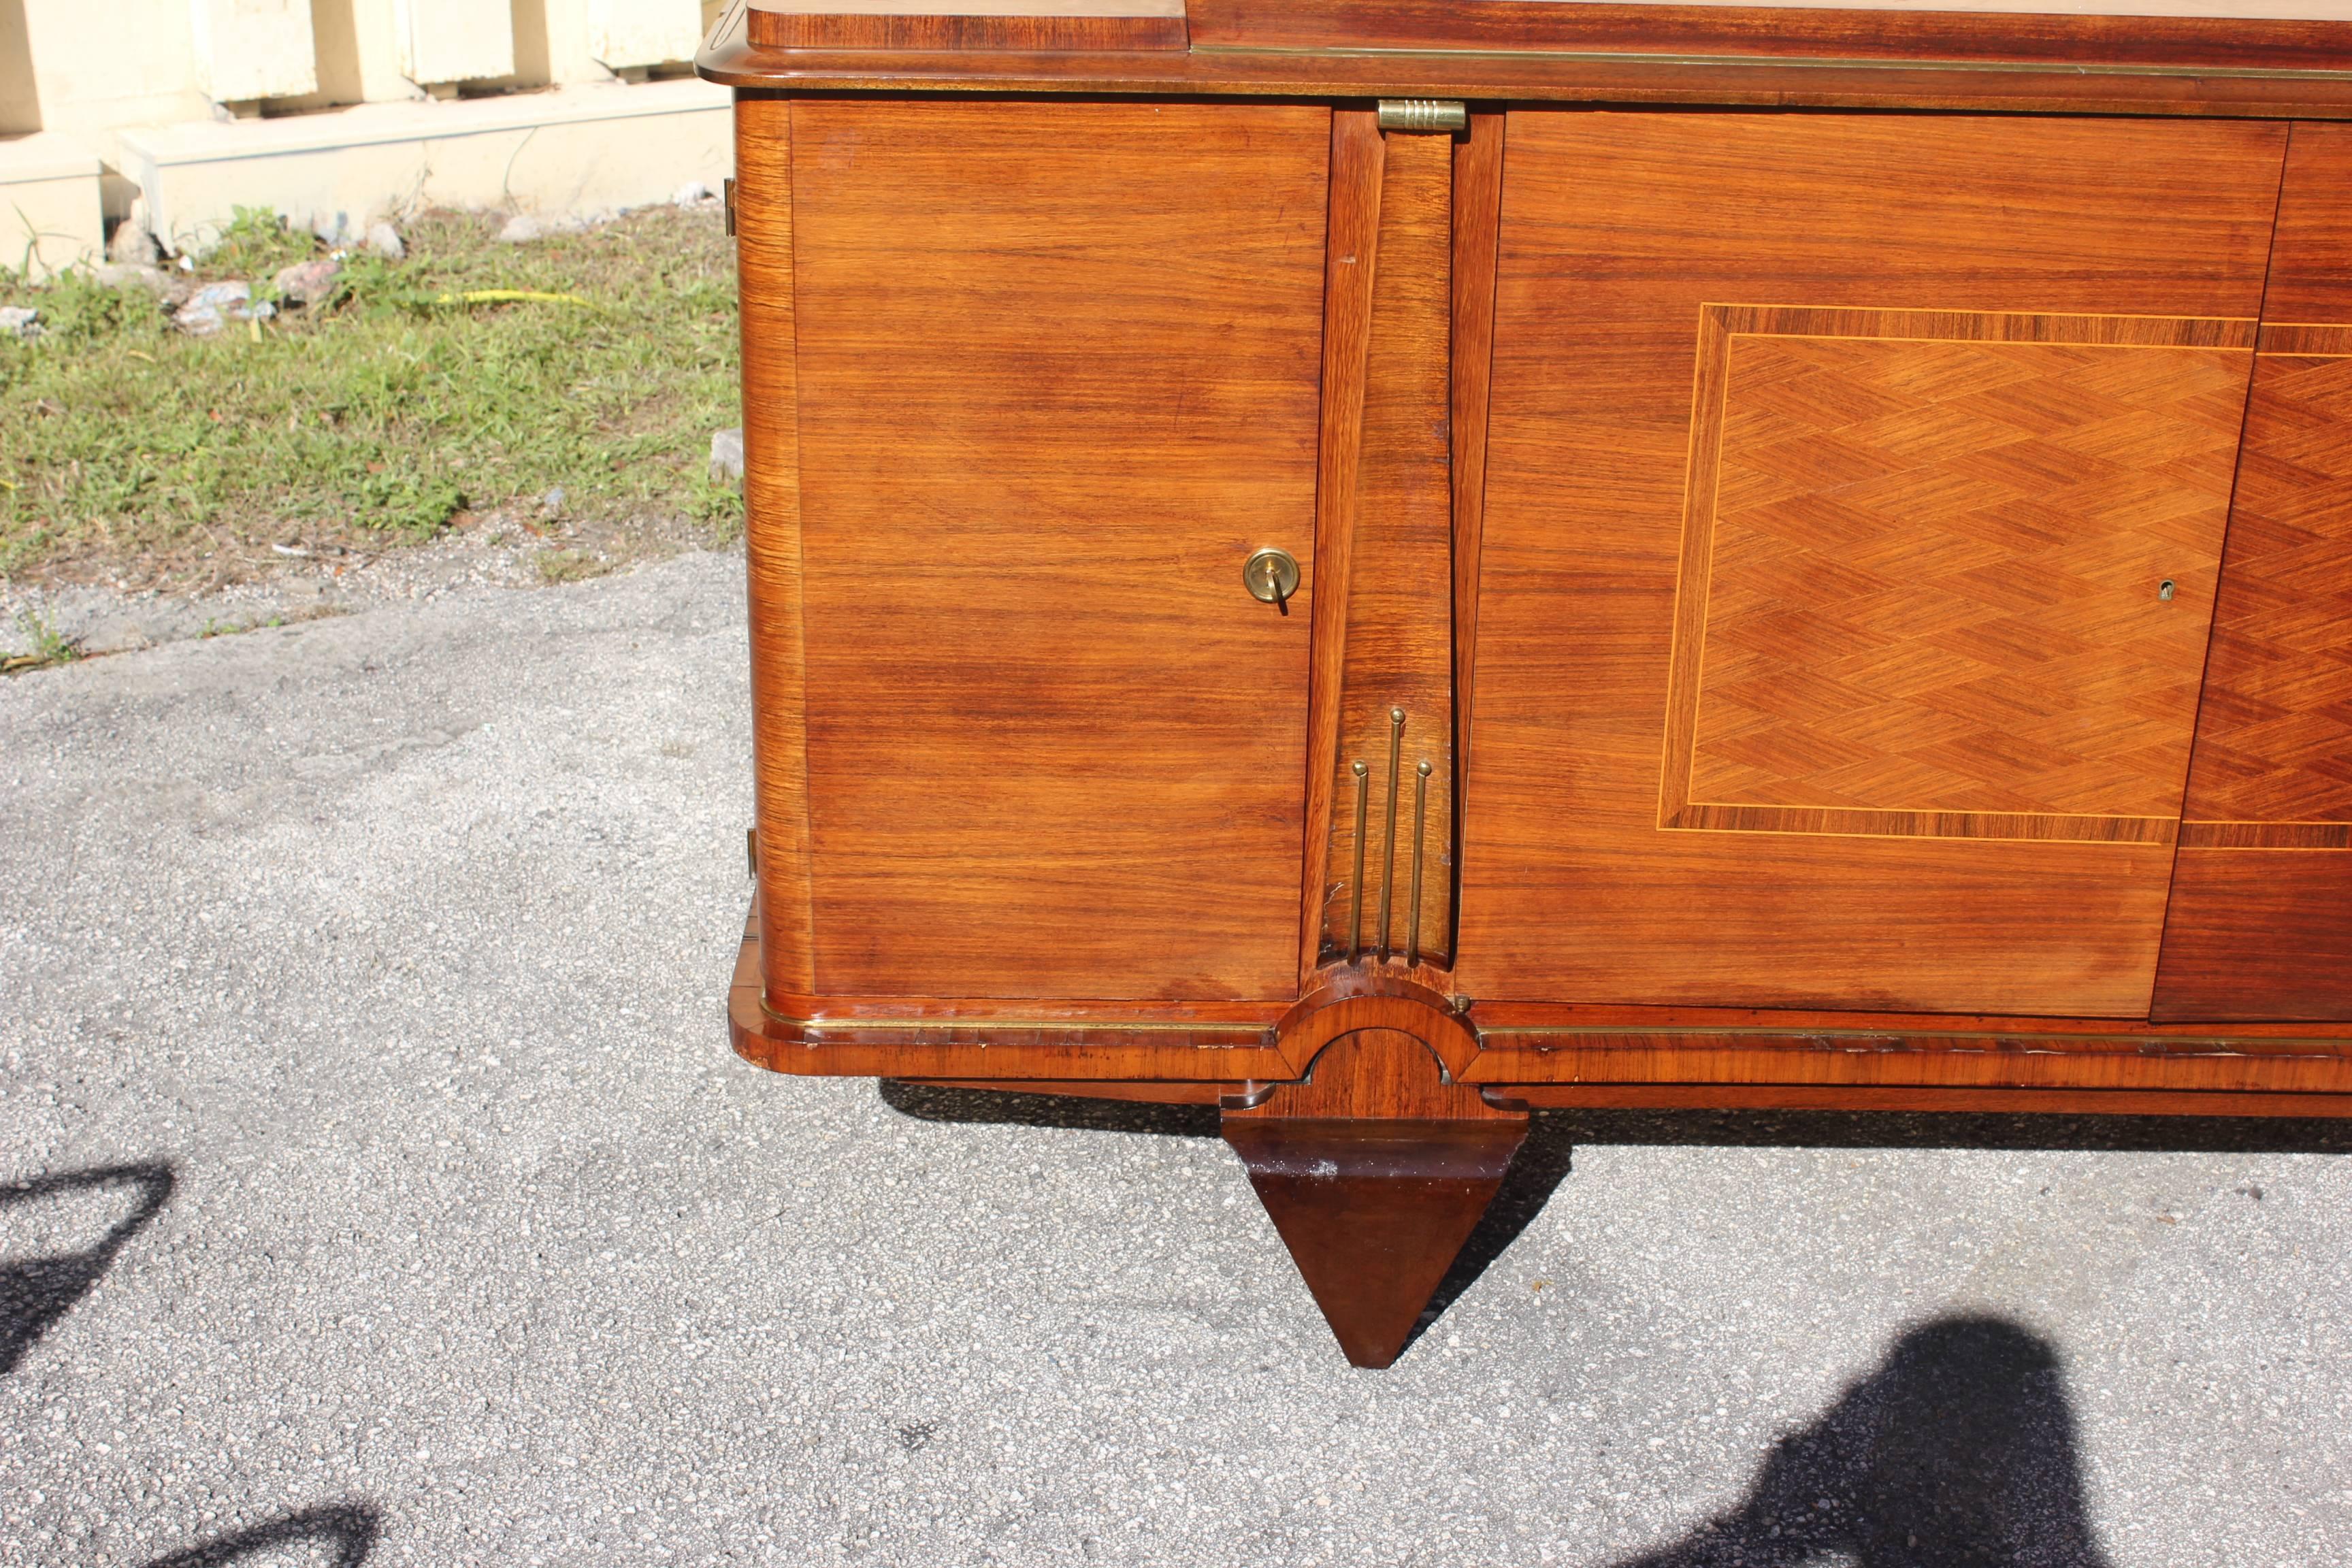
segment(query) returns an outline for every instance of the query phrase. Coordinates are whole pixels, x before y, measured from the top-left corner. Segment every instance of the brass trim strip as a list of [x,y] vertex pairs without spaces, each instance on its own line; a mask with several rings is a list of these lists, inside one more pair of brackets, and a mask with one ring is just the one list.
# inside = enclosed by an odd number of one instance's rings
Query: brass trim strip
[[1427,785],[1433,772],[1433,764],[1425,759],[1417,762],[1413,830],[1414,836],[1412,864],[1407,956],[1408,966],[1416,965],[1419,960],[1423,881]]
[[1402,739],[1406,715],[1402,707],[1391,708],[1390,717],[1391,730],[1389,754],[1388,788],[1385,815],[1383,879],[1381,894],[1377,951],[1383,963],[1391,953],[1391,909],[1401,770]]
[[1046,1032],[1108,1034],[1180,1034],[1229,1037],[1243,1045],[1273,1045],[1278,1031],[1273,1025],[1194,1021],[1139,1020],[1127,1022],[1007,1017],[930,1018],[884,1017],[805,1019],[777,1011],[762,996],[760,1005],[764,1017],[814,1034],[856,1032],[922,1033],[1022,1030]]
[[1357,803],[1355,828],[1354,867],[1350,896],[1349,934],[1348,954],[1350,963],[1355,961],[1361,948],[1360,932],[1369,795],[1368,765],[1360,759],[1350,763],[1357,788]]
[[[1477,1026],[1482,1049],[1491,1052],[1517,1050],[1514,1042],[1522,1038],[1619,1040],[1702,1037],[1742,1043],[1782,1043],[1838,1050],[1924,1051],[1960,1050],[1974,1054],[2067,1054],[2057,1047],[2097,1044],[2131,1047],[2139,1054],[2221,1053],[2270,1057],[2324,1056],[2352,1049],[2352,1037],[2254,1037],[2222,1035],[2173,1036],[2120,1034],[2018,1034],[1990,1030],[1904,1030],[1812,1029],[1715,1024],[1618,1026],[1612,1026],[1486,1024]],[[2244,1048],[2273,1041],[2318,1048],[2273,1051]]]

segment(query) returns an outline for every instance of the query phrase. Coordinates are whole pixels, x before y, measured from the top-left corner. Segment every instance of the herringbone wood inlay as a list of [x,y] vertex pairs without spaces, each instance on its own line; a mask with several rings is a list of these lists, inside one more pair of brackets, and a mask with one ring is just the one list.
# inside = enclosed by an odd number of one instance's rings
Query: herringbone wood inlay
[[2225,847],[2340,847],[2352,843],[2352,358],[2263,355],[2257,371],[2189,790],[2188,840]]
[[1702,344],[1702,387],[1714,358],[1716,399],[1699,407],[1664,803],[1664,826],[1790,832],[2168,840],[2179,818],[2251,357],[2244,323],[1717,309]]

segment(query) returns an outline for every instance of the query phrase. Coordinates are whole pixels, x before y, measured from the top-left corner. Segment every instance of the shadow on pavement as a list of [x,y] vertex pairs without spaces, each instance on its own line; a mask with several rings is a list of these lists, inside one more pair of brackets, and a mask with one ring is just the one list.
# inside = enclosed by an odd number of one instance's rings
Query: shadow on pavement
[[1879,1369],[1850,1388],[1818,1422],[1777,1442],[1743,1502],[1661,1551],[1622,1561],[1617,1568],[1792,1568],[1811,1561],[1875,1568],[2105,1568],[2084,1506],[2072,1413],[2063,1390],[2058,1356],[2047,1342],[2015,1324],[1993,1317],[1958,1317],[1933,1321],[1904,1334]]
[[1220,1135],[1219,1110],[1213,1106],[1168,1105],[967,1089],[884,1079],[879,1082],[880,1098],[895,1110],[915,1119],[940,1122],[1019,1125],[1214,1139]]
[[1415,1340],[1496,1261],[1536,1216],[1570,1171],[1577,1145],[1601,1145],[2210,1152],[2352,1152],[2352,1121],[2321,1119],[1943,1113],[1576,1110],[1538,1110],[1494,1202],[1452,1267],[1414,1331]]
[[11,1372],[48,1327],[70,1310],[107,1270],[123,1246],[163,1210],[176,1181],[169,1164],[153,1163],[99,1168],[0,1185],[0,1212],[53,1197],[119,1186],[131,1188],[136,1197],[131,1212],[111,1226],[99,1241],[84,1248],[0,1263],[0,1376]]
[[299,1511],[252,1528],[152,1561],[145,1568],[223,1568],[265,1553],[276,1555],[282,1547],[325,1547],[332,1555],[311,1559],[329,1568],[360,1568],[372,1552],[379,1532],[379,1516],[373,1508],[362,1504],[334,1504]]
[[[1976,1113],[1651,1110],[1539,1110],[1496,1197],[1435,1293],[1412,1333],[1416,1340],[1504,1254],[1571,1171],[1573,1152],[1579,1144],[1868,1149],[1953,1149],[2200,1152],[2352,1152],[2352,1120]],[[941,1122],[1019,1125],[1201,1138],[1219,1136],[1219,1112],[1213,1107],[1165,1105],[943,1087],[884,1079],[878,1087],[884,1102],[909,1118]]]

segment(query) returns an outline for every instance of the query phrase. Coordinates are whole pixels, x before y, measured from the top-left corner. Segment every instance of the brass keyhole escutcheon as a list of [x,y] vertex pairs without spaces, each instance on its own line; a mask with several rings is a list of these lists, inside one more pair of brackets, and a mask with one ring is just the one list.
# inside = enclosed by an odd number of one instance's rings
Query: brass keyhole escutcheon
[[1269,547],[1257,550],[1245,562],[1243,574],[1244,586],[1251,596],[1260,602],[1275,605],[1282,614],[1287,616],[1287,600],[1297,590],[1301,579],[1300,567],[1296,558],[1284,549]]

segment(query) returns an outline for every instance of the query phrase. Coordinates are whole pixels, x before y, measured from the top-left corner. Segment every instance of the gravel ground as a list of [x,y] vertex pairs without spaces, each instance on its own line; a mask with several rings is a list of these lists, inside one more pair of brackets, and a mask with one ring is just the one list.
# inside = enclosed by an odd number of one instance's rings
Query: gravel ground
[[595,577],[635,563],[710,545],[712,530],[680,519],[648,516],[618,521],[552,515],[541,506],[462,514],[448,529],[424,544],[382,540],[371,552],[324,544],[287,547],[257,574],[246,562],[226,557],[217,564],[224,582],[198,592],[124,591],[122,583],[0,583],[0,658],[34,652],[45,636],[65,641],[83,657],[138,650],[181,640],[233,634],[496,586],[520,587]]
[[744,905],[748,760],[740,557],[695,554],[591,584],[525,592],[488,589],[38,671],[0,685],[0,1563],[908,1563],[1398,1564],[2336,1565],[2352,1554],[2352,1136],[2314,1125],[1804,1117],[1547,1117],[1445,1314],[1385,1373],[1344,1365],[1234,1162],[1202,1118],[770,1077],[726,1051],[720,1004]]

